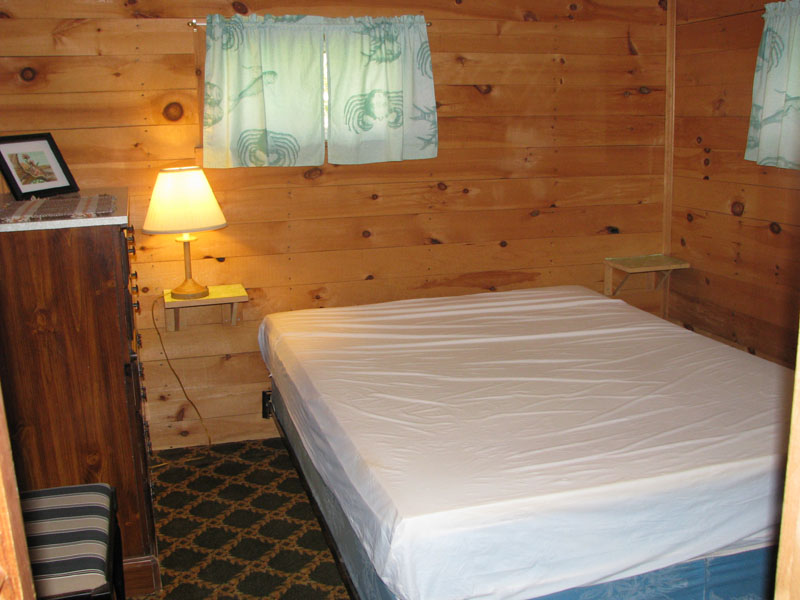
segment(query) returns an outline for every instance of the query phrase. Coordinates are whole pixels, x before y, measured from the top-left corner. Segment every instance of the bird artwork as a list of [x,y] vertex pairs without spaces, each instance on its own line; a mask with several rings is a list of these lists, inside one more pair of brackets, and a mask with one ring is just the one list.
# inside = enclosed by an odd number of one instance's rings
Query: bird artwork
[[18,179],[22,185],[27,185],[50,182],[57,179],[55,174],[47,159],[46,155],[42,152],[32,152],[28,153],[15,153],[9,155],[9,160],[13,167]]

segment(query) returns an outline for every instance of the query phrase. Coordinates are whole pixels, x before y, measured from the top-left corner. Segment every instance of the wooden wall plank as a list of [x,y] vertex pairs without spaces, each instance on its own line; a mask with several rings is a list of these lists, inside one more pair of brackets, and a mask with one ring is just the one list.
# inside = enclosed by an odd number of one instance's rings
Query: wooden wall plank
[[[653,175],[550,178],[463,180],[446,180],[431,182],[376,183],[360,185],[325,186],[300,188],[268,187],[252,190],[228,189],[209,172],[208,176],[217,198],[229,223],[265,222],[304,219],[323,219],[362,216],[401,215],[459,211],[503,210],[517,208],[549,208],[606,205],[647,204],[661,201],[661,179]],[[129,195],[129,208],[132,222],[139,228],[143,223],[149,201],[149,195]]]
[[43,18],[31,19],[22,29],[16,19],[0,19],[0,56],[99,56],[152,54],[156,55],[193,54],[192,38],[195,34],[186,24],[186,19],[107,19],[79,18],[59,19]]
[[664,25],[660,23],[632,23],[605,21],[509,21],[475,20],[471,21],[438,19],[431,19],[428,36],[433,51],[447,50],[453,52],[505,52],[545,54],[562,53],[597,55],[633,55],[664,54]]
[[0,94],[16,94],[129,91],[183,89],[196,87],[197,77],[195,73],[193,56],[189,54],[167,55],[111,56],[50,56],[0,57]]
[[[291,14],[314,14],[343,17],[364,15],[387,16],[416,13],[431,17],[461,19],[506,19],[524,21],[606,20],[636,23],[662,22],[664,11],[655,3],[645,0],[601,0],[589,2],[579,1],[566,5],[558,0],[539,0],[533,10],[523,3],[494,0],[477,3],[454,3],[449,0],[406,0],[402,4],[389,0],[351,0],[346,3],[329,0],[308,0],[298,3],[294,2],[278,3],[266,0],[250,0],[236,7],[243,7],[249,13],[282,15]],[[34,6],[24,0],[5,0],[2,12],[9,18],[35,18],[43,14],[57,18],[192,18],[217,13],[229,16],[235,14],[234,8],[228,0],[141,0],[135,3],[109,3],[105,0],[42,0]]]
[[780,188],[757,185],[740,184],[718,181],[710,181],[676,177],[675,182],[676,192],[675,205],[688,209],[691,208],[771,222],[784,223],[796,226],[800,225],[800,188]]
[[758,165],[754,162],[744,160],[744,144],[739,151],[729,150],[714,150],[706,153],[705,148],[676,148],[675,155],[675,175],[682,177],[725,181],[729,182],[795,189],[800,186],[800,172],[774,167],[769,167]]
[[564,85],[604,87],[654,85],[662,85],[664,80],[663,56],[655,55],[622,56],[602,55],[524,54],[485,53],[481,54],[472,52],[454,53],[432,53],[433,71],[437,84],[478,85],[488,82],[500,84],[514,84],[524,80],[535,85]]
[[675,128],[675,142],[677,146],[685,148],[702,148],[704,152],[709,153],[713,150],[731,150],[743,153],[744,149],[742,140],[747,138],[749,119],[745,117],[722,117],[680,117],[676,119]]
[[[176,90],[132,92],[80,92],[65,94],[16,94],[0,95],[0,128],[4,131],[48,131],[77,128],[81,129],[143,125],[198,124],[197,99],[195,89],[187,90]],[[174,103],[180,104],[183,112],[181,119],[177,122],[171,121],[164,116],[165,107]]]
[[[54,140],[68,164],[90,163],[100,156],[108,160],[127,162],[146,160],[151,157],[180,160],[192,155],[195,146],[200,143],[197,125],[180,125],[156,126],[146,127],[125,127],[57,130],[53,132]],[[8,132],[9,135],[30,133],[22,130]]]
[[722,18],[749,12],[754,12],[763,13],[764,0],[680,0],[678,3],[678,9],[677,13],[679,21],[684,22]]
[[663,118],[656,116],[627,116],[614,117],[492,117],[473,117],[439,118],[439,148],[461,147],[552,147],[622,145],[642,146],[647,145],[664,145]]
[[207,445],[209,438],[206,434],[206,429],[210,434],[210,440],[212,444],[221,444],[243,440],[277,438],[279,434],[273,421],[262,418],[260,412],[258,414],[240,415],[210,418],[205,420],[205,429],[198,419],[178,421],[155,421],[150,424],[149,433],[153,449],[158,450],[180,447]]
[[756,49],[760,46],[761,35],[764,24],[761,11],[727,15],[722,18],[700,21],[677,28],[677,48],[681,56],[699,53],[710,53],[715,54],[720,47],[732,50],[743,49]]
[[[535,208],[437,213],[417,215],[395,215],[281,222],[230,224],[225,229],[197,234],[198,240],[191,245],[195,256],[220,256],[222,248],[226,259],[241,256],[312,252],[327,250],[373,249],[474,242],[507,241],[546,238],[584,237],[606,233],[639,233],[660,231],[659,219],[661,207],[658,203],[628,206],[623,214],[616,205],[604,205],[593,207]],[[137,237],[137,261],[151,261],[183,260],[182,244],[175,243],[173,234],[149,236],[141,234]],[[476,219],[482,223],[480,233],[473,231]]]
[[455,116],[497,116],[546,115],[573,116],[664,115],[664,85],[633,85],[617,87],[565,86],[513,85],[497,85],[491,77],[475,85],[436,85],[437,112],[440,117]]
[[684,86],[732,84],[748,85],[752,86],[757,53],[757,45],[755,49],[750,47],[720,50],[696,54],[690,54],[678,55],[676,59],[676,86]]
[[689,116],[749,117],[751,108],[752,80],[747,83],[716,85],[676,86],[676,115]]

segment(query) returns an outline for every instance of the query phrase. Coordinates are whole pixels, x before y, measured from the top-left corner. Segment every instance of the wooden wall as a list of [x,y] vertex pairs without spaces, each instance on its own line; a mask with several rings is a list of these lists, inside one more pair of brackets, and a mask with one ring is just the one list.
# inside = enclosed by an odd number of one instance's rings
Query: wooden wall
[[[140,229],[158,168],[196,163],[200,144],[198,85],[203,73],[194,53],[205,32],[193,33],[186,20],[211,13],[316,14],[331,16],[425,13],[429,28],[439,113],[440,149],[437,159],[372,165],[210,170],[208,176],[230,225],[226,229],[202,234],[193,246],[195,279],[212,284],[243,282],[250,295],[241,327],[222,325],[219,308],[195,308],[182,313],[183,331],[161,334],[175,366],[215,442],[273,434],[261,417],[260,391],[269,386],[255,334],[262,315],[271,311],[577,282],[601,291],[602,257],[659,252],[662,246],[662,204],[664,184],[666,9],[659,0],[499,0],[491,2],[452,0],[350,2],[322,0],[283,4],[213,0],[65,0],[59,3],[6,0],[0,4],[0,130],[0,134],[51,131],[81,188],[128,186],[134,225]],[[139,316],[152,442],[158,448],[205,443],[206,434],[165,362],[150,314],[164,332],[162,290],[176,285],[182,276],[181,247],[169,237],[138,234],[136,262],[142,312]],[[644,289],[650,282],[638,281],[626,297],[632,302],[657,312],[661,295]],[[683,175],[703,148],[683,143],[677,170]],[[712,138],[714,160],[728,151]],[[688,277],[674,297],[680,301],[692,279]]]
[[669,304],[670,316],[696,330],[730,341],[757,354],[794,367],[800,302],[800,172],[757,165],[743,159],[747,136],[755,62],[763,28],[764,0],[677,0],[674,191],[671,233],[672,253],[690,261],[693,269],[673,274]]

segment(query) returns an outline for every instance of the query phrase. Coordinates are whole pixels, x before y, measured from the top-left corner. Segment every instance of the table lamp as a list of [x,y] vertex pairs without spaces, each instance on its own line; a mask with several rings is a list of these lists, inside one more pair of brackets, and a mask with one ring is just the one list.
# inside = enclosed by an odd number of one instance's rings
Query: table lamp
[[190,242],[197,239],[191,232],[214,230],[227,226],[225,218],[202,169],[196,166],[189,167],[162,169],[158,174],[142,229],[145,234],[164,234],[181,233],[175,240],[184,243],[185,280],[178,286],[171,290],[172,297],[178,299],[191,299],[202,298],[208,295],[208,288],[192,280],[191,266]]

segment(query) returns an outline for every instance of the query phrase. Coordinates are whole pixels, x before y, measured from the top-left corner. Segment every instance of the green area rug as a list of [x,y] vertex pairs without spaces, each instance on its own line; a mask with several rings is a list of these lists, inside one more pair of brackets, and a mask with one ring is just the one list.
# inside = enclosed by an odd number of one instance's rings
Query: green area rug
[[169,450],[155,453],[151,472],[159,556],[163,590],[141,598],[164,600],[246,600],[252,598],[268,598],[294,600],[345,600],[349,597],[305,491],[281,439],[264,440]]

